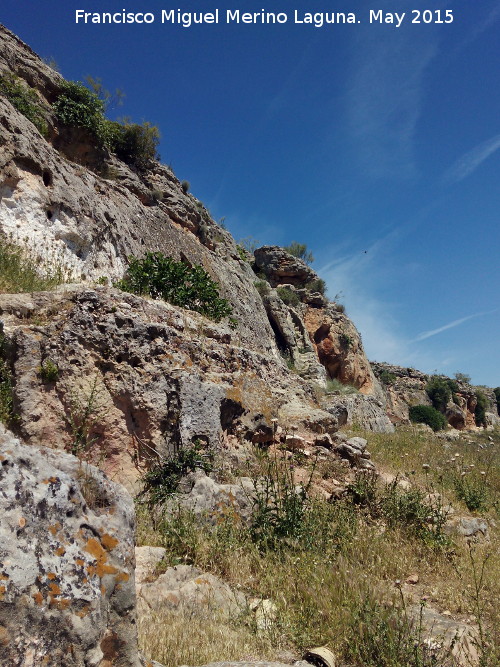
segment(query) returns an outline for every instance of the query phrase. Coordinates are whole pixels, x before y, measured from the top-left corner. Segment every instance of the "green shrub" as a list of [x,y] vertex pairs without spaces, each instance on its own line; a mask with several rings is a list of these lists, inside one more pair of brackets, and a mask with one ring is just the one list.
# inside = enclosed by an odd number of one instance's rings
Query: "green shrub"
[[346,350],[350,349],[353,343],[353,339],[351,335],[349,335],[346,331],[342,331],[339,335],[339,340],[341,344]]
[[282,301],[287,305],[294,307],[300,304],[300,300],[297,294],[291,289],[287,287],[278,287],[277,292]]
[[125,121],[123,123],[106,120],[104,124],[105,130],[105,142],[108,148],[117,155],[118,158],[124,162],[141,170],[147,169],[150,165],[151,161],[159,159],[159,155],[157,149],[160,139],[159,129],[147,122],[140,124],[136,124]]
[[175,453],[156,464],[143,477],[143,483],[144,487],[140,495],[146,496],[148,504],[152,506],[163,503],[176,492],[181,479],[190,472],[200,469],[207,473],[211,472],[213,468],[213,454],[206,452],[198,442],[191,447],[181,448]]
[[479,512],[489,510],[489,489],[485,478],[475,471],[464,474],[456,474],[454,480],[454,488],[458,499],[462,500],[470,511],[475,511]]
[[62,267],[56,265],[38,266],[32,258],[21,248],[9,241],[0,237],[0,293],[13,293],[43,291],[52,289],[64,281],[65,276]]
[[189,181],[185,180],[184,179],[181,183],[181,187],[183,192],[186,194],[189,192],[191,186],[190,185]]
[[84,128],[90,132],[97,140],[100,148],[104,147],[107,142],[107,130],[104,117],[104,104],[94,92],[90,90],[81,82],[69,81],[65,81],[62,85],[62,89],[53,105],[56,116],[60,123],[66,126]]
[[45,137],[48,132],[48,128],[40,102],[35,90],[28,87],[23,80],[12,73],[8,72],[4,72],[0,77],[0,94],[4,95],[15,108],[34,124],[40,133]]
[[447,421],[444,415],[435,408],[431,406],[423,405],[418,405],[414,406],[410,406],[409,413],[410,420],[414,423],[421,423],[426,424],[436,431],[444,429],[447,425]]
[[380,372],[379,376],[378,376],[380,381],[384,384],[388,386],[394,384],[397,378],[395,374],[392,373],[386,369],[385,369]]
[[463,373],[459,372],[455,372],[455,379],[459,382],[466,384],[470,384],[471,380],[471,379],[470,375]]
[[358,393],[358,390],[352,385],[348,384],[344,384],[335,378],[329,378],[326,382],[326,393],[332,393],[337,392],[343,395]]
[[456,381],[440,376],[435,375],[431,377],[426,386],[426,391],[435,409],[444,412],[449,401],[452,397],[452,393],[456,393],[459,389]]
[[312,292],[318,292],[324,296],[326,293],[327,288],[326,283],[322,278],[318,278],[313,280],[312,280],[305,284],[305,288]]
[[129,266],[125,277],[115,285],[122,290],[138,294],[146,294],[154,298],[159,298],[174,305],[197,311],[216,321],[231,314],[232,310],[227,300],[220,297],[217,284],[211,279],[206,271],[199,265],[191,267],[183,262],[178,262],[160,252],[149,252],[141,259],[131,257]]
[[476,397],[477,403],[475,409],[475,421],[477,426],[486,426],[486,411],[489,406],[489,402],[483,391],[477,390],[476,393]]
[[307,264],[311,264],[314,260],[312,253],[307,248],[307,244],[301,244],[293,240],[290,245],[283,248],[286,252],[302,260]]
[[259,280],[254,282],[254,286],[261,296],[268,294],[269,294],[270,290],[270,286],[268,282],[265,280]]
[[496,400],[497,411],[500,416],[500,387],[498,387],[493,390]]
[[59,369],[57,365],[49,359],[45,359],[42,363],[38,370],[38,373],[44,383],[49,383],[54,382],[58,379],[59,373]]

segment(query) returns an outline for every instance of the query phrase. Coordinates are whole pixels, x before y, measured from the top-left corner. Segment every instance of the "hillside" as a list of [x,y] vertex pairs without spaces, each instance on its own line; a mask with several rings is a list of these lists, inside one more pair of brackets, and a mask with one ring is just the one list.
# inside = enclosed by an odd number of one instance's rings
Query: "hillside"
[[[343,665],[494,665],[499,655],[497,613],[491,604],[498,587],[497,516],[500,484],[495,458],[499,446],[497,398],[493,390],[440,379],[446,386],[441,434],[409,423],[411,407],[435,405],[428,388],[433,378],[416,370],[368,362],[360,335],[341,304],[328,301],[321,279],[305,260],[278,246],[263,246],[250,252],[237,243],[170,169],[155,159],[151,126],[107,122],[98,97],[66,81],[7,29],[0,26],[0,400],[2,483],[0,643],[1,664],[144,665],[157,658],[167,665],[238,659],[253,663],[259,658],[291,664],[315,645],[330,645]],[[332,655],[312,653],[306,660],[334,667]],[[138,526],[134,535],[134,511],[129,493],[135,495]],[[134,540],[139,543],[135,581]],[[464,585],[463,596],[450,591]]]

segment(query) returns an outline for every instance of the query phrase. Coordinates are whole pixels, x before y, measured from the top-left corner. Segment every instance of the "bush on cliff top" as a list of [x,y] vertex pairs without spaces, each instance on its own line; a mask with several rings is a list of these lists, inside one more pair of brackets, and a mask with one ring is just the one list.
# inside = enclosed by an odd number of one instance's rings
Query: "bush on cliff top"
[[94,90],[91,90],[81,82],[64,82],[62,90],[53,106],[56,116],[60,123],[66,126],[83,128],[90,132],[95,139],[99,148],[106,148],[112,152],[116,153],[117,157],[126,163],[140,170],[147,168],[152,160],[159,159],[157,148],[159,143],[160,135],[158,128],[146,122],[142,124],[131,123],[125,118],[123,122],[111,121],[105,118],[105,103]]
[[122,290],[138,294],[147,294],[154,298],[159,298],[174,305],[197,311],[216,321],[220,321],[224,317],[230,315],[232,310],[227,300],[220,297],[217,284],[211,279],[206,271],[199,264],[191,267],[182,262],[178,262],[160,252],[149,252],[141,259],[131,257],[129,266],[125,277],[115,285]]

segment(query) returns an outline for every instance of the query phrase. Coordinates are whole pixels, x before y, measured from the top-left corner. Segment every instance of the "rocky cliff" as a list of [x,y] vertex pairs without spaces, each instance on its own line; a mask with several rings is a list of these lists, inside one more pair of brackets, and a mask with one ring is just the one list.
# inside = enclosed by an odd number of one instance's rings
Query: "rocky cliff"
[[[56,268],[72,284],[52,293],[2,297],[0,309],[4,334],[8,342],[16,430],[27,442],[74,450],[74,420],[90,401],[92,410],[91,438],[101,445],[102,466],[127,484],[137,477],[136,469],[153,457],[199,438],[215,446],[221,434],[243,413],[249,421],[268,423],[274,417],[300,422],[305,429],[329,430],[346,421],[391,429],[383,413],[382,396],[353,323],[313,286],[318,277],[307,264],[276,247],[260,248],[253,257],[244,254],[227,231],[216,224],[200,201],[184,190],[170,169],[153,161],[147,170],[136,170],[105,150],[97,153],[84,129],[62,127],[51,106],[61,90],[64,80],[4,27],[0,33],[0,73],[11,72],[26,89],[35,93],[48,130],[44,134],[4,96],[0,96],[2,155],[0,159],[0,232],[43,268]],[[122,278],[130,256],[142,257],[147,251],[159,252],[191,266],[202,265],[232,307],[232,319],[216,324],[195,313],[95,284]],[[362,397],[342,408],[343,396],[325,393],[327,378],[335,378],[372,397],[365,403]],[[57,377],[46,383],[40,370],[47,363],[57,366]],[[294,303],[285,303],[278,290],[287,284]],[[258,291],[259,272],[266,289]]]

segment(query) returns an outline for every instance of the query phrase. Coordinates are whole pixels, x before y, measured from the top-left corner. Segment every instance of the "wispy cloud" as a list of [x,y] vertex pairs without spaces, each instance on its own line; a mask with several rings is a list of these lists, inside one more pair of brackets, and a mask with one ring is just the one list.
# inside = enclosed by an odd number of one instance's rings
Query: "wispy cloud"
[[[414,135],[421,112],[424,79],[427,68],[438,52],[436,31],[412,31],[411,39],[404,25],[380,38],[380,31],[363,26],[359,28],[353,51],[353,63],[350,86],[347,97],[349,119],[359,165],[367,175],[374,177],[410,177],[416,173],[414,154]],[[413,8],[404,0],[400,5],[401,9]]]
[[460,325],[472,319],[489,314],[497,311],[493,310],[473,314],[454,320],[438,328],[424,332],[420,334],[410,342],[415,342],[422,341],[445,331]]
[[450,183],[455,183],[462,180],[474,172],[480,165],[500,148],[500,134],[497,134],[475,147],[471,150],[460,157],[446,172],[444,176],[444,181]]

